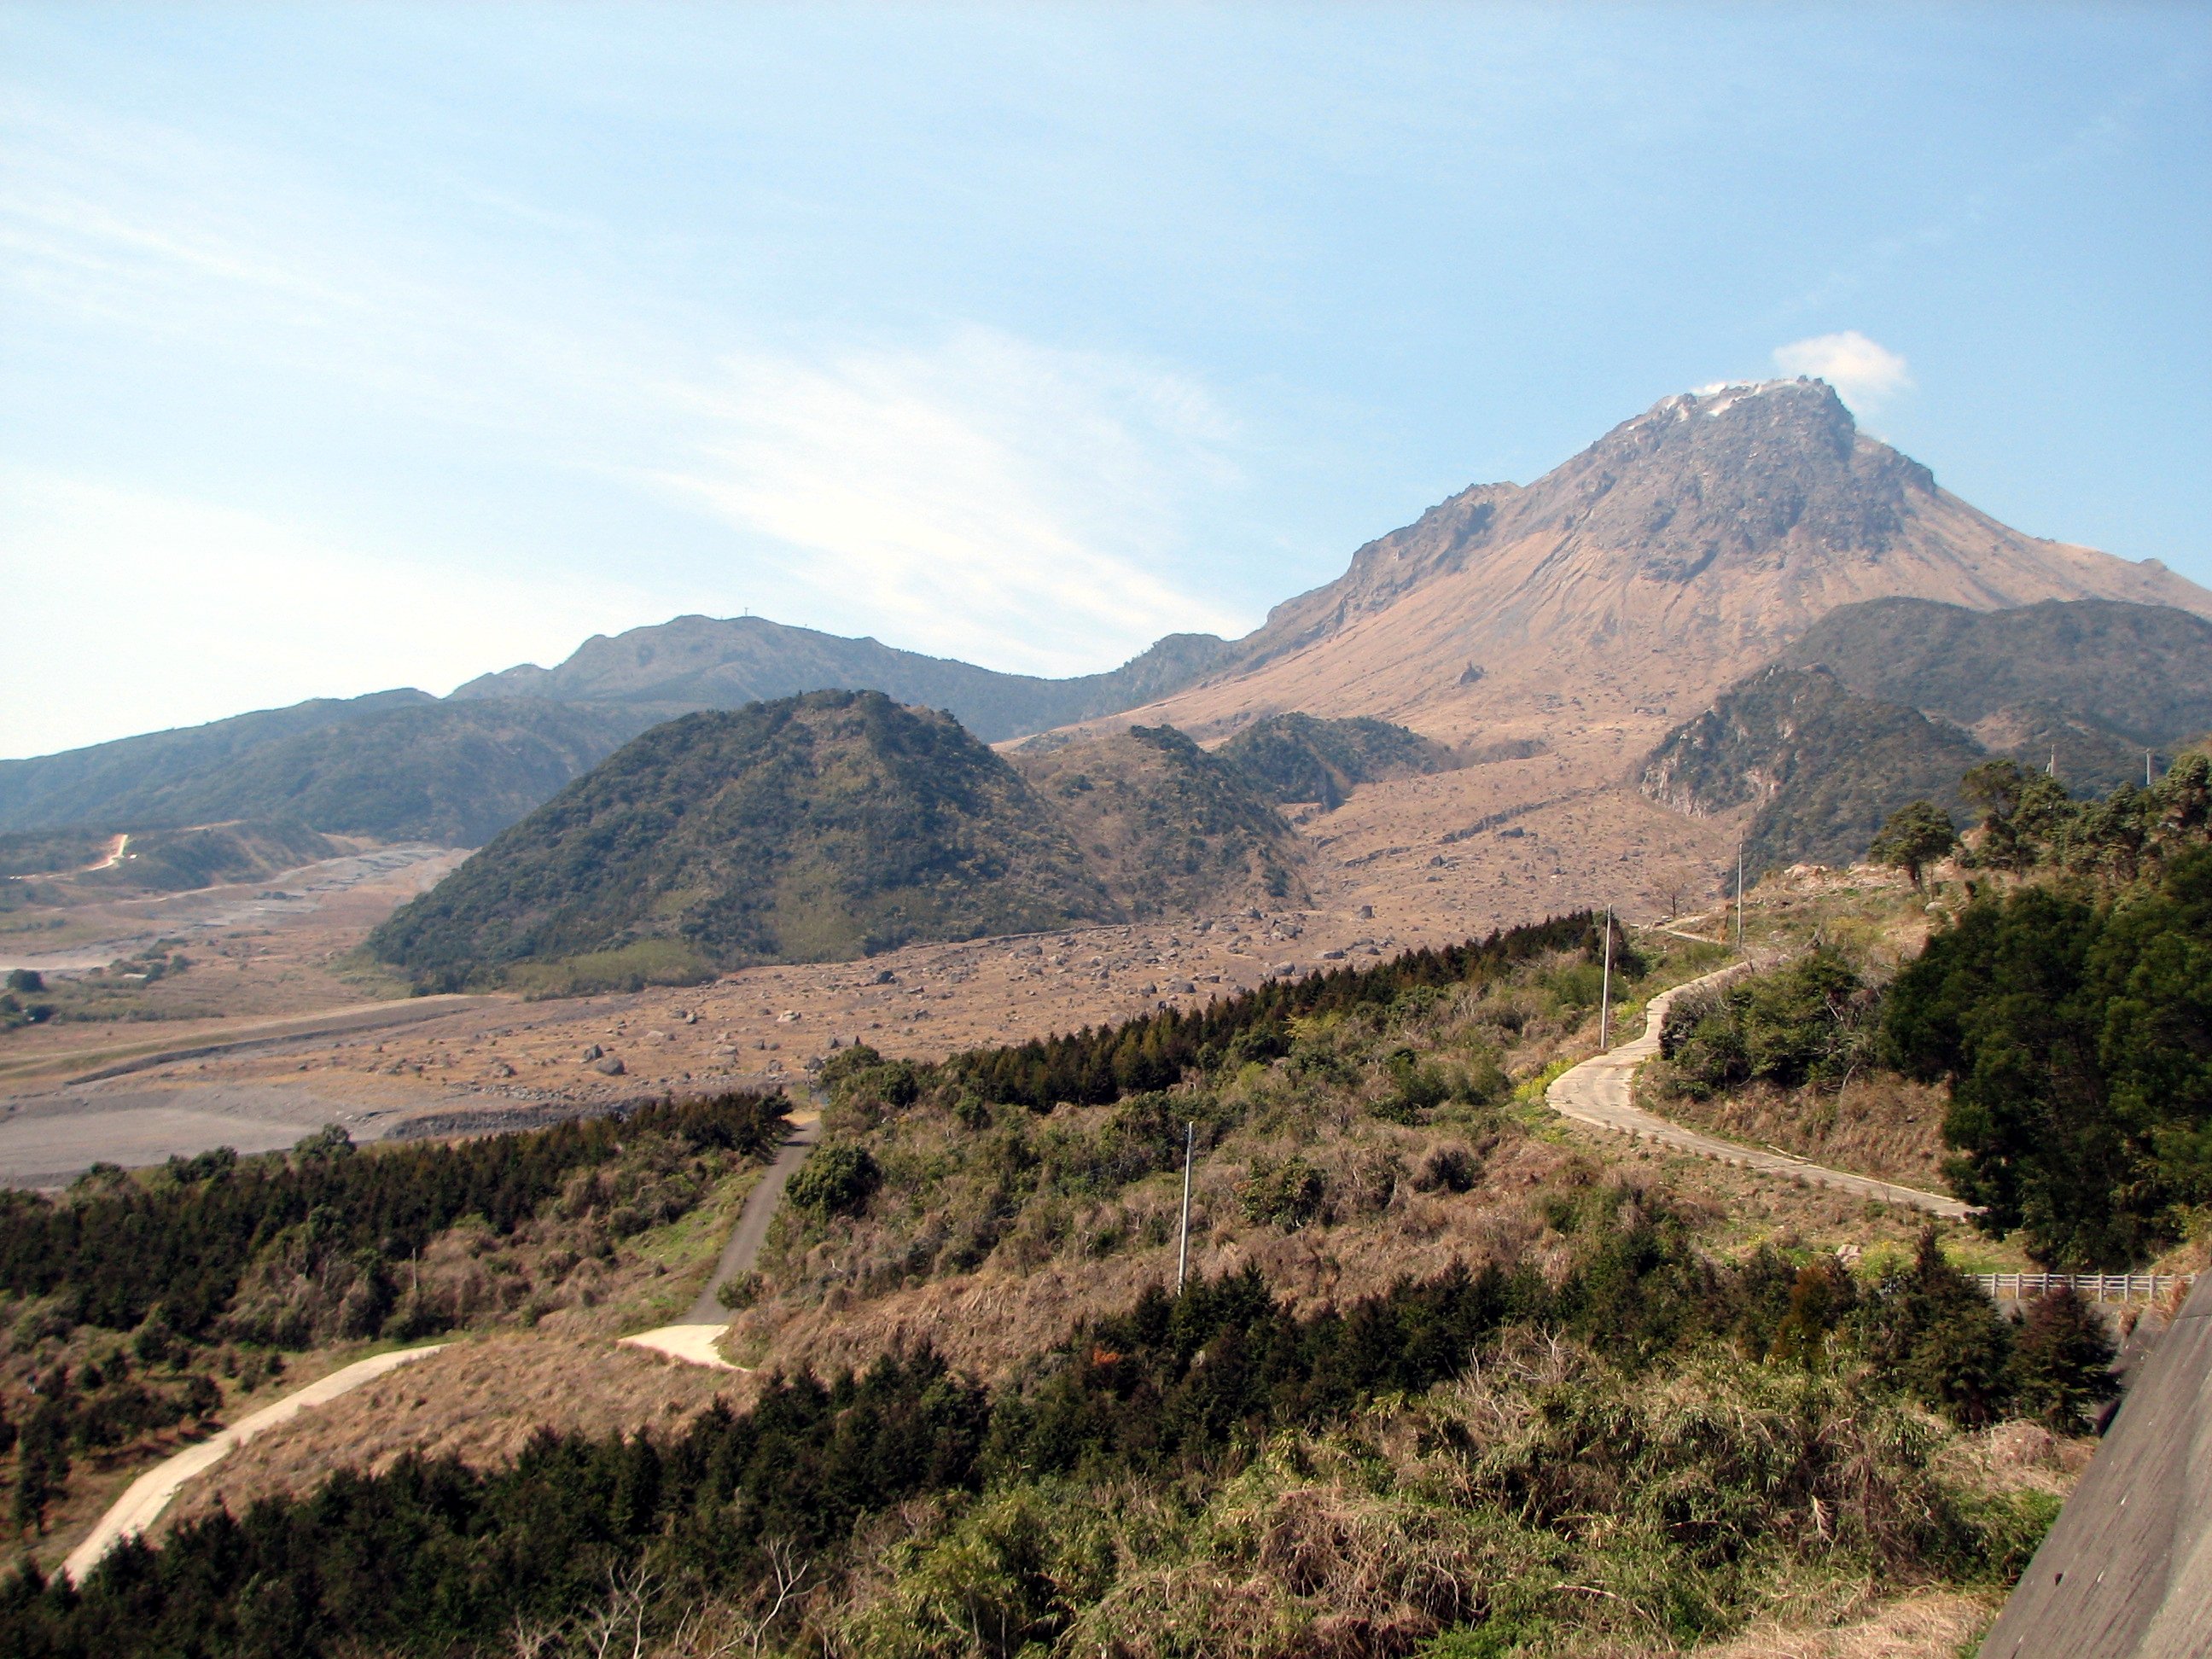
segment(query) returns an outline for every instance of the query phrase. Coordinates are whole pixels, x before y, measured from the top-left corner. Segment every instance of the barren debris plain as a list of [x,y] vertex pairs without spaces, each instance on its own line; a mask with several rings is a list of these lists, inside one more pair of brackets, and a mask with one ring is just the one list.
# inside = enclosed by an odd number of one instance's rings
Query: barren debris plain
[[[1176,635],[1109,676],[1034,681],[762,622],[684,618],[462,687],[276,711],[0,770],[0,1456],[17,1560],[0,1602],[0,1645],[21,1653],[1314,1656],[1958,1655],[1987,1632],[2206,1260],[2202,941],[2212,922],[2212,596],[2163,570],[2021,535],[1964,504],[1802,379],[1668,398],[1533,484],[1475,487],[1376,543],[1243,641]],[[2156,1273],[2151,1294],[2050,1292],[2001,1309],[1977,1273]],[[2070,640],[1967,688],[1942,650],[2005,657],[2014,637]],[[279,787],[312,738],[320,792]]]

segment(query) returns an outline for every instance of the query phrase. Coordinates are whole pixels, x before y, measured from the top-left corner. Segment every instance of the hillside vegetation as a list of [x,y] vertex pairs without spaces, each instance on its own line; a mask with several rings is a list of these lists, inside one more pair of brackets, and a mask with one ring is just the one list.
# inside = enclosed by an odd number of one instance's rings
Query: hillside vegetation
[[210,1419],[286,1369],[285,1354],[376,1340],[413,1340],[457,1329],[528,1323],[592,1305],[622,1280],[631,1242],[693,1210],[726,1177],[771,1153],[786,1130],[782,1097],[738,1096],[646,1105],[623,1114],[459,1143],[353,1147],[341,1127],[316,1132],[289,1153],[241,1158],[225,1148],[134,1175],[98,1165],[59,1197],[0,1191],[0,1452],[15,1529],[33,1543],[85,1465],[101,1470],[157,1445],[164,1433]]
[[[2069,1433],[2108,1389],[2108,1349],[2080,1304],[2053,1297],[2028,1325],[2010,1325],[1923,1239],[1890,1222],[1864,1268],[1687,1192],[1649,1158],[1610,1166],[1567,1146],[1527,1100],[1595,1008],[1602,930],[1585,915],[1112,1027],[917,1066],[849,1049],[828,1070],[829,1132],[772,1237],[737,1340],[778,1329],[782,1367],[738,1407],[617,1437],[549,1434],[496,1464],[412,1459],[187,1523],[157,1549],[128,1547],[76,1589],[21,1575],[0,1592],[0,1641],[27,1656],[514,1653],[1219,1656],[1591,1655],[1686,1648],[1772,1616],[1826,1620],[1913,1586],[1996,1592],[2018,1572],[2056,1507],[2052,1473],[2008,1469],[1987,1453],[1993,1425],[2021,1417]],[[1194,1277],[1173,1291],[1172,1217],[1186,1122],[1200,1128]],[[1711,953],[1668,936],[1614,954],[1630,996],[1698,969]]]
[[1644,758],[1638,783],[1646,795],[1698,816],[1755,805],[1743,847],[1753,870],[1806,860],[1843,865],[1858,855],[1888,815],[1914,799],[1934,800],[1962,824],[1971,815],[1956,781],[1976,760],[1996,755],[2051,768],[2075,792],[2102,794],[2144,777],[2145,750],[2168,757],[2212,727],[2212,622],[2179,609],[2104,600],[2051,601],[1995,612],[1902,597],[1841,607],[1821,618],[1772,665],[1728,689],[1708,712],[1675,729]]
[[2150,790],[2124,785],[2101,801],[2074,800],[2051,778],[2003,760],[1982,763],[1961,789],[1986,810],[1957,859],[1952,904],[1923,948],[1903,961],[1863,927],[1868,903],[1821,911],[1811,950],[1785,965],[1674,1006],[1645,1085],[1657,1110],[1872,1173],[1924,1178],[1939,1158],[1946,1185],[1981,1208],[1977,1224],[1996,1237],[2015,1237],[2045,1265],[2067,1270],[2132,1270],[2205,1230],[2212,1207],[2212,760],[2188,753]]
[[911,940],[1028,932],[1113,917],[1116,908],[1087,870],[1065,832],[1011,766],[945,715],[905,708],[878,693],[832,691],[675,720],[648,732],[498,837],[434,890],[399,909],[370,937],[370,949],[430,985],[495,981],[521,964],[585,961],[582,971],[618,981],[625,975],[694,978],[708,970],[767,960],[843,960]]
[[1449,769],[1457,763],[1450,750],[1401,726],[1371,718],[1328,720],[1299,712],[1267,715],[1238,731],[1216,752],[1255,780],[1278,802],[1315,802],[1332,811],[1359,784]]
[[1109,736],[1083,738],[1048,749],[1016,750],[1012,761],[1056,818],[1105,889],[1126,914],[1139,919],[1305,900],[1303,844],[1247,773],[1171,727],[1133,726]]

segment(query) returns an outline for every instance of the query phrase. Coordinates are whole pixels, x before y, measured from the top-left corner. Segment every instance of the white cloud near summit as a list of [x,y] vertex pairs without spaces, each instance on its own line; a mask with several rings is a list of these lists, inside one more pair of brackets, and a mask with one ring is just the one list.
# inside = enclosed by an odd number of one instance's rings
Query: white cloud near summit
[[1786,374],[1813,376],[1827,381],[1857,414],[1872,413],[1899,392],[1910,389],[1912,384],[1906,359],[1855,330],[1808,337],[1777,348],[1772,354],[1775,364]]

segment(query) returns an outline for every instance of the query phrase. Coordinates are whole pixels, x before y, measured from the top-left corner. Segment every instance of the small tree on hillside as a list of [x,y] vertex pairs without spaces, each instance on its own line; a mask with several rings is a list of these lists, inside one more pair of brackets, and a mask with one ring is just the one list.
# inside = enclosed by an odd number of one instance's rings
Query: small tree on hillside
[[1949,817],[1941,808],[1924,799],[1912,802],[1893,814],[1869,847],[1869,857],[1875,862],[1905,869],[1916,889],[1922,885],[1923,867],[1948,855],[1959,845],[1959,836]]

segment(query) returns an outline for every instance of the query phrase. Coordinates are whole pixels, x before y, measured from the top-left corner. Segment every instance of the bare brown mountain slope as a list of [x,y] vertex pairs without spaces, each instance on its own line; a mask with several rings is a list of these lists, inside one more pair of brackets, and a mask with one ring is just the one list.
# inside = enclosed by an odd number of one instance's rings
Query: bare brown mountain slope
[[2051,599],[2116,598],[2212,614],[2212,594],[2158,565],[2021,535],[1940,489],[1924,467],[1863,433],[1826,384],[1801,379],[1666,398],[1529,486],[1477,485],[1358,552],[1343,578],[1278,606],[1261,629],[1237,645],[1238,667],[1144,711],[1206,737],[1273,710],[1386,716],[1437,736],[1463,738],[1527,726],[1533,735],[1596,738],[1576,747],[1613,750],[1594,719],[1563,720],[1557,697],[1581,694],[1586,714],[1631,724],[1693,711],[1726,684],[1763,664],[1830,609],[1899,593],[1990,610]]
[[1533,483],[1477,485],[1357,552],[1344,577],[1277,607],[1262,628],[1233,647],[1235,667],[1109,724],[1168,722],[1209,740],[1273,712],[1378,716],[1482,752],[1543,744],[1547,759],[1369,787],[1307,832],[1341,842],[1354,819],[1361,887],[1437,880],[1468,885],[1469,903],[1505,884],[1523,854],[1509,830],[1540,803],[1573,794],[1590,805],[1581,834],[1605,843],[1577,849],[1622,869],[1615,891],[1650,902],[1733,855],[1734,821],[1662,834],[1672,873],[1662,878],[1635,842],[1661,830],[1621,786],[1637,758],[1735,680],[1765,664],[1830,610],[1858,601],[1903,594],[1989,611],[2054,599],[2118,599],[2212,614],[2212,594],[2163,568],[2019,533],[1941,489],[1925,467],[1863,434],[1826,383],[1801,380],[1730,386],[1666,398]]

